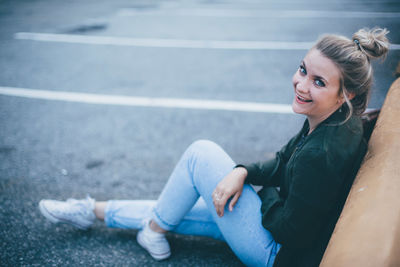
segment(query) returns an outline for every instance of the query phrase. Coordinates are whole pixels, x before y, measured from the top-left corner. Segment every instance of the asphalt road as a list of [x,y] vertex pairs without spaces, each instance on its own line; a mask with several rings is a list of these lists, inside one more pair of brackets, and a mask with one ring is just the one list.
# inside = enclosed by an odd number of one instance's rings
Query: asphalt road
[[[33,91],[87,93],[93,96],[100,94],[122,96],[251,102],[289,105],[293,96],[291,77],[307,50],[291,49],[234,49],[163,47],[160,40],[218,41],[279,42],[312,42],[323,33],[339,33],[349,36],[361,27],[381,26],[390,29],[389,39],[394,44],[400,44],[400,2],[390,1],[311,1],[161,1],[116,0],[26,1],[0,0],[0,87],[23,88]],[[268,157],[282,146],[301,127],[304,117],[293,114],[228,110],[152,107],[146,106],[102,104],[49,100],[0,94],[0,266],[78,265],[185,266],[241,266],[240,262],[225,243],[207,238],[169,234],[173,255],[169,260],[157,264],[136,243],[134,230],[108,229],[98,221],[90,231],[77,231],[71,227],[50,225],[39,213],[37,205],[42,198],[65,199],[69,197],[81,198],[89,194],[98,200],[117,199],[156,199],[181,154],[189,144],[198,139],[209,139],[218,143],[238,162],[252,162]],[[152,41],[143,46],[44,41],[15,38],[19,32],[75,35],[92,37],[141,38]],[[384,63],[375,64],[375,85],[370,104],[370,108],[379,108],[394,77],[394,71],[400,59],[400,50],[392,50]]]

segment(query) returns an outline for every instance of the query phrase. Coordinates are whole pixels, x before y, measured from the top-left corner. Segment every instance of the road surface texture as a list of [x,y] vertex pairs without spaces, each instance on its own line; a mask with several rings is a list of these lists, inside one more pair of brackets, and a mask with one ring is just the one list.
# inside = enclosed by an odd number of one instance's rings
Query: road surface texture
[[324,33],[339,33],[349,36],[361,27],[381,26],[390,29],[389,38],[394,45],[385,62],[375,64],[376,81],[369,108],[379,108],[394,77],[394,70],[400,58],[400,2],[393,0],[374,1],[348,0],[219,1],[95,0],[51,0],[22,1],[0,0],[0,266],[241,266],[240,262],[225,243],[208,238],[168,234],[173,253],[170,259],[157,263],[135,242],[136,230],[108,229],[98,221],[89,231],[80,231],[65,225],[51,225],[38,212],[38,202],[44,198],[65,199],[69,197],[81,198],[89,194],[98,200],[117,199],[156,199],[178,159],[188,145],[198,139],[210,139],[221,145],[236,162],[251,162],[268,158],[296,133],[304,121],[304,117],[290,113],[293,92],[291,78],[311,43]]

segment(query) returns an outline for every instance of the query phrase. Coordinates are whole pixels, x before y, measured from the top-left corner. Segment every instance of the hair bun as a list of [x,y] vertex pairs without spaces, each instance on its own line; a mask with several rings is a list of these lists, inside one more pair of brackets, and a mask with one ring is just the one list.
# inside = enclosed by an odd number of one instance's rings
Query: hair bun
[[358,40],[361,49],[369,58],[374,59],[381,57],[384,57],[387,53],[389,49],[389,42],[386,36],[389,32],[388,30],[380,28],[376,28],[370,29],[365,28],[361,29],[354,34],[352,38],[353,41]]

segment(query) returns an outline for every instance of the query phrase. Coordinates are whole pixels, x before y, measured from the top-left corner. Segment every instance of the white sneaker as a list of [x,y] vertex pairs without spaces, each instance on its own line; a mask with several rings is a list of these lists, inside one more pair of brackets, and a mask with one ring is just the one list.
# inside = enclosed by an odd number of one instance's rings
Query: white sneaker
[[94,212],[95,200],[87,196],[87,198],[82,200],[70,199],[66,201],[48,200],[41,200],[39,204],[40,213],[53,223],[67,223],[84,230],[91,226],[94,222],[96,218]]
[[138,232],[137,237],[137,242],[156,260],[160,261],[166,259],[171,255],[169,243],[165,237],[165,234],[156,232],[150,229],[149,225],[150,221],[146,221],[145,226]]

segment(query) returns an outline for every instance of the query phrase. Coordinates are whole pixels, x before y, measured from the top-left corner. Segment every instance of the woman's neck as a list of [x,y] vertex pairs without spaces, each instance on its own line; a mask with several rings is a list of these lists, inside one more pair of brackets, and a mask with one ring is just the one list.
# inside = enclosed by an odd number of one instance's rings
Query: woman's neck
[[332,112],[325,114],[321,116],[316,117],[314,116],[307,116],[307,117],[309,124],[309,128],[308,135],[318,127],[318,125],[332,115],[336,110],[333,110]]

